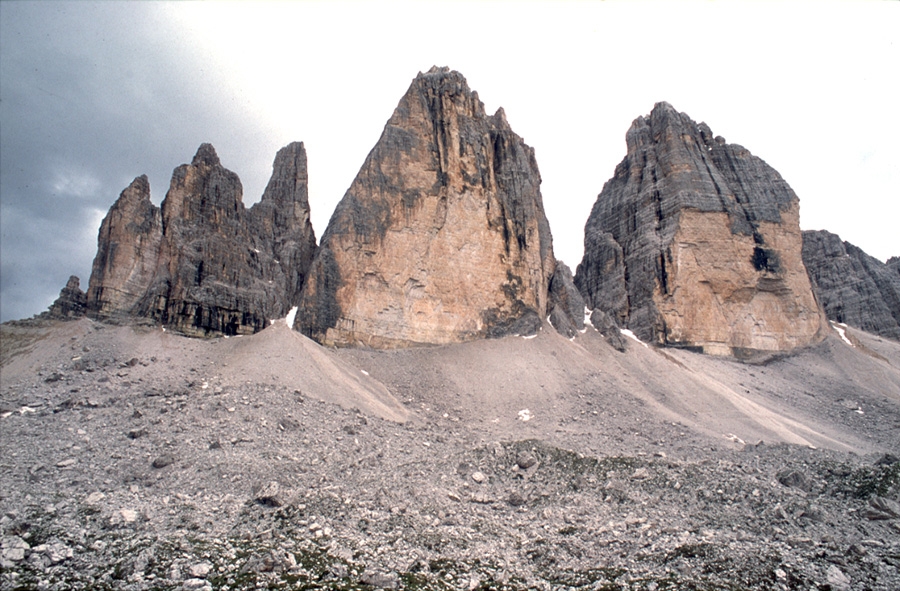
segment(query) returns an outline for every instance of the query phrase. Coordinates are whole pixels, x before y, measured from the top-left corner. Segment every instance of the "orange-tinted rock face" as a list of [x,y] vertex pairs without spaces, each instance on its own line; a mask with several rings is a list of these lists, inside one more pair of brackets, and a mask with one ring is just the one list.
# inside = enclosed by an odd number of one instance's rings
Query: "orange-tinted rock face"
[[603,309],[643,339],[663,345],[696,347],[713,354],[744,356],[759,352],[782,352],[810,344],[821,338],[823,315],[815,298],[801,256],[802,239],[799,224],[799,200],[779,174],[743,148],[713,137],[706,124],[698,124],[661,102],[649,117],[636,119],[628,133],[628,154],[600,194],[585,228],[585,254],[575,279],[590,307]]
[[325,344],[389,347],[456,342],[506,334],[535,332],[547,310],[548,285],[555,268],[550,232],[539,191],[540,178],[533,152],[510,128],[502,112],[486,117],[482,104],[458,72],[435,68],[415,78],[331,219],[306,282],[295,327]]

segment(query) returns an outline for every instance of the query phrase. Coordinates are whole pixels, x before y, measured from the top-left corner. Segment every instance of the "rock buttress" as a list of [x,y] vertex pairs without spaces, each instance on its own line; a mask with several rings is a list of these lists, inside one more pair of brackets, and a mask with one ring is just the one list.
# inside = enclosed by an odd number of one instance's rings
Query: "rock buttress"
[[555,268],[551,238],[539,188],[540,177],[533,151],[510,128],[502,111],[488,117],[476,93],[471,91],[462,75],[444,67],[418,75],[388,121],[381,136],[330,220],[305,286],[295,328],[325,344],[388,347],[455,342],[536,331],[546,313],[548,284]]
[[895,258],[884,263],[868,255],[856,246],[841,240],[839,236],[826,231],[804,231],[803,236],[803,259],[820,301],[829,319],[840,323],[844,323],[869,332],[900,341],[900,263],[900,259]]
[[90,316],[101,319],[122,321],[141,315],[142,305],[155,279],[162,240],[162,221],[160,211],[150,200],[150,185],[146,176],[139,176],[121,194],[102,221],[98,237],[98,249],[94,259],[87,294],[87,311]]
[[642,339],[662,345],[694,347],[713,354],[741,356],[762,352],[784,352],[816,342],[822,336],[823,318],[802,262],[798,198],[777,172],[741,146],[730,144],[665,103],[658,103],[649,116],[636,119],[627,133],[628,153],[598,197],[585,227],[585,255],[576,272],[576,282],[590,307],[607,311],[620,326],[627,327]]

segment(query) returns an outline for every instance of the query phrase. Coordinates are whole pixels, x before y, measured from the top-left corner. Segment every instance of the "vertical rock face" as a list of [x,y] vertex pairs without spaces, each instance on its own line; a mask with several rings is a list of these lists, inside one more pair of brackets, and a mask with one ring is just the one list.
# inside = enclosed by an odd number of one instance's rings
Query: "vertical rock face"
[[57,319],[67,320],[79,318],[85,316],[86,306],[86,294],[80,288],[80,279],[73,275],[68,280],[67,284],[61,291],[59,296],[50,307],[42,316]]
[[147,177],[139,177],[122,194],[102,223],[88,294],[88,309],[94,317],[116,320],[143,318],[198,337],[210,334],[250,334],[265,327],[270,319],[283,316],[299,293],[316,244],[309,220],[305,150],[299,142],[280,150],[273,169],[273,174],[262,200],[247,212],[242,202],[242,187],[238,176],[222,166],[212,145],[202,144],[191,163],[175,169],[168,192],[160,208],[151,204]]
[[900,258],[895,257],[884,263],[868,255],[856,246],[841,240],[839,236],[825,231],[805,231],[803,235],[803,259],[820,301],[829,319],[838,322],[847,324],[878,335],[900,340]]
[[619,325],[626,326],[642,339],[664,345],[696,347],[713,354],[742,356],[751,353],[787,351],[819,340],[823,318],[802,262],[798,198],[777,172],[743,148],[713,137],[708,125],[696,123],[667,104],[658,103],[649,116],[636,119],[627,134],[628,153],[598,197],[585,227],[585,255],[577,270],[576,282],[590,307],[607,311]]
[[302,143],[295,142],[283,148],[277,153],[273,167],[273,173],[260,201],[251,207],[250,213],[251,229],[253,234],[264,239],[271,238],[271,249],[285,276],[285,301],[291,306],[296,304],[316,250],[316,239],[311,223],[308,196],[308,178],[306,153]]
[[539,189],[540,177],[532,149],[510,129],[502,110],[488,117],[476,93],[471,91],[462,75],[446,68],[434,68],[416,78],[389,120],[382,135],[334,213],[322,240],[303,292],[295,327],[324,344],[388,347],[451,342],[535,331],[547,309],[547,288],[555,267],[551,237]]
[[94,260],[87,295],[88,314],[96,317],[117,320],[138,314],[155,278],[162,240],[162,221],[159,209],[151,203],[149,182],[146,176],[139,176],[120,195],[101,224],[98,239],[98,250]]

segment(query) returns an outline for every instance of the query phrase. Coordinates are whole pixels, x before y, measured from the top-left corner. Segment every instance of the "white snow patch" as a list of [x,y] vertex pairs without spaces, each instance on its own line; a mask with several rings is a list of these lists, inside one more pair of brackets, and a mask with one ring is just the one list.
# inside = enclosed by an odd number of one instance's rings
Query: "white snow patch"
[[27,413],[35,413],[36,409],[29,406],[23,406],[19,408],[18,412],[22,415],[26,414]]
[[733,434],[729,433],[729,434],[724,435],[725,438],[730,440],[741,445],[745,445],[745,441]]
[[518,412],[517,419],[523,422],[526,422],[534,418],[529,409],[523,409]]
[[522,336],[521,338],[526,339],[526,340],[536,338],[537,334],[533,334],[533,335]]
[[591,323],[590,319],[592,312],[588,307],[584,307],[584,328],[579,332],[582,334],[586,333],[589,327],[593,327],[592,323]]
[[13,414],[12,411],[8,411],[6,412],[2,412],[4,413],[0,414],[0,418],[7,418]]
[[285,318],[285,321],[288,327],[293,327],[294,321],[298,310],[298,306],[293,306]]
[[627,329],[620,329],[620,332],[625,336],[635,341],[648,348],[648,345],[639,339],[631,330]]
[[367,376],[371,375],[365,370],[360,369],[361,373]]
[[837,331],[841,338],[844,342],[852,347],[854,346],[852,342],[847,338],[845,329],[847,326],[846,324],[836,323],[832,323],[832,327]]

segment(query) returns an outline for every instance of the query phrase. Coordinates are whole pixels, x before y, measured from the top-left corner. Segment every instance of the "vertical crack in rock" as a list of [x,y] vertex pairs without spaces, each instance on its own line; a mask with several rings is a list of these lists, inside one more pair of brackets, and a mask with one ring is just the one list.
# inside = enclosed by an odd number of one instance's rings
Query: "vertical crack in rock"
[[382,348],[444,343],[535,332],[548,311],[548,286],[556,264],[539,188],[540,177],[533,151],[510,129],[502,110],[488,117],[481,102],[458,72],[436,67],[414,79],[332,217],[302,293],[295,328],[327,345],[364,345]]
[[707,124],[695,122],[666,103],[657,104],[649,116],[636,118],[626,136],[628,152],[598,197],[585,226],[585,254],[574,278],[589,307],[601,309],[642,339],[662,345],[698,348],[709,353],[740,356],[793,350],[821,339],[823,319],[800,256],[799,200],[779,174],[742,147],[713,136]]

